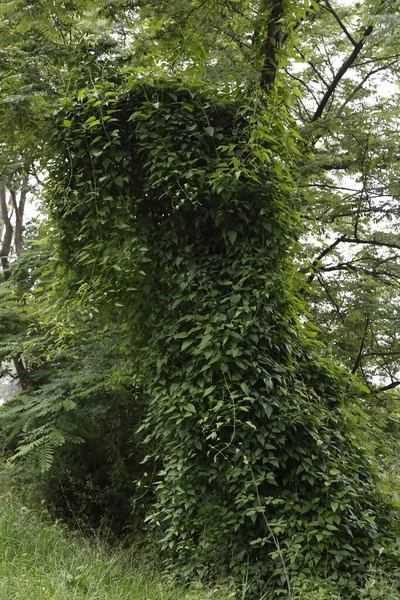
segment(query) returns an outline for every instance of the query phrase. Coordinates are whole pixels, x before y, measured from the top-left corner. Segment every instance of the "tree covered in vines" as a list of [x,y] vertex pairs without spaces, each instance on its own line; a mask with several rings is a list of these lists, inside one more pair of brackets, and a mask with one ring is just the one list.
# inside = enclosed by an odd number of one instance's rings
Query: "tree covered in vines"
[[[363,3],[353,22],[365,17],[365,28],[349,34],[345,10],[325,2],[217,3],[213,13],[208,2],[160,4],[161,22],[152,3],[127,4],[128,16],[139,23],[136,39],[126,38],[120,12],[98,7],[109,38],[73,45],[79,65],[64,87],[47,91],[52,103],[46,128],[46,167],[49,173],[45,204],[50,225],[45,248],[53,250],[53,271],[40,270],[26,296],[45,309],[45,320],[36,311],[35,331],[43,342],[35,360],[49,370],[31,391],[2,414],[21,435],[20,456],[40,448],[43,469],[49,468],[60,447],[99,438],[111,414],[106,456],[118,472],[131,473],[135,490],[126,485],[135,509],[147,490],[138,512],[171,569],[186,577],[200,576],[207,580],[231,576],[256,598],[263,594],[292,594],[293,582],[305,576],[333,579],[347,597],[358,597],[369,569],[390,570],[396,563],[394,508],[380,488],[365,416],[358,396],[367,390],[328,357],[305,310],[304,296],[329,313],[325,296],[313,297],[313,284],[330,270],[323,260],[343,243],[375,248],[347,265],[351,274],[375,261],[365,286],[375,278],[381,256],[373,251],[379,246],[395,251],[397,243],[380,231],[366,239],[365,213],[371,205],[367,182],[353,204],[343,197],[332,205],[326,200],[333,184],[324,173],[349,160],[355,171],[364,169],[370,145],[359,156],[346,136],[339,151],[327,108],[343,114],[362,88],[350,90],[343,77],[355,65],[363,78],[364,64],[356,65],[375,30],[384,35],[383,10],[395,8],[395,2]],[[327,83],[326,66],[307,59],[299,33],[303,30],[319,36],[326,25],[338,25],[346,40],[333,45],[343,62]],[[309,253],[299,273],[300,237],[309,231],[310,205],[317,228],[340,228],[340,236],[314,257]],[[347,357],[354,375],[366,362],[367,328]],[[73,21],[65,17],[50,42],[65,50],[74,37]],[[76,4],[78,30],[86,27],[84,2]],[[377,176],[381,151],[375,141],[374,165],[368,181]],[[287,83],[298,79],[313,99],[302,102],[302,92]],[[335,104],[339,83],[344,85],[346,96],[337,108]],[[244,77],[240,84],[232,80],[235,63]],[[329,302],[343,315],[331,290],[326,291]],[[300,77],[292,66],[296,56],[304,67]],[[226,25],[226,14],[235,14],[237,26]],[[25,33],[35,28],[26,18],[21,21]],[[122,448],[114,441],[122,429]],[[385,347],[389,338],[371,341]],[[113,39],[125,39],[117,51]],[[326,85],[322,93],[314,77]],[[360,295],[361,316],[366,305]],[[216,42],[213,25],[220,29]],[[101,430],[95,418],[103,417]]]
[[301,230],[297,196],[290,172],[285,111],[273,95],[224,94],[186,78],[136,83],[134,75],[126,85],[103,84],[65,100],[58,113],[55,140],[59,148],[49,197],[50,215],[56,225],[61,256],[70,273],[72,287],[96,274],[93,284],[99,309],[123,314],[127,339],[127,352],[140,375],[140,385],[148,397],[138,432],[151,460],[160,467],[155,476],[155,497],[146,517],[160,539],[166,558],[182,573],[207,577],[234,574],[239,581],[247,573],[257,595],[271,581],[289,594],[292,573],[312,568],[322,576],[344,577],[347,594],[356,588],[365,570],[389,544],[392,527],[389,506],[379,492],[373,466],[362,444],[363,415],[349,377],[319,356],[297,319],[303,307],[295,288],[292,257]]

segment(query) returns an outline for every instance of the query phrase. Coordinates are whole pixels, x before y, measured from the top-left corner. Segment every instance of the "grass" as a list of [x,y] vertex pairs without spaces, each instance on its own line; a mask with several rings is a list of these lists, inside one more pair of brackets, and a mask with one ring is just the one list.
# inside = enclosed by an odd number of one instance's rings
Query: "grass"
[[5,475],[0,477],[0,600],[203,600],[208,599],[223,600],[223,596],[216,590],[193,587],[189,589],[176,586],[160,574],[147,572],[139,567],[133,551],[112,550],[100,541],[83,539],[77,536],[72,536],[61,527],[43,520],[33,511],[24,506],[22,502],[10,492]]
[[[207,589],[199,585],[188,588],[179,587],[160,573],[151,571],[148,565],[144,563],[143,554],[138,555],[132,550],[113,549],[99,539],[88,539],[77,534],[73,535],[63,527],[41,518],[37,511],[26,508],[19,494],[12,491],[6,471],[0,465],[0,600],[228,600],[233,595],[217,589]],[[300,576],[291,581],[292,594],[290,600],[347,600],[346,595],[342,595],[334,581],[314,579]],[[376,571],[366,576],[365,588],[358,590],[357,599],[373,600],[381,598],[385,600],[400,600],[399,588],[387,575]],[[276,594],[272,591],[262,599],[277,600]],[[238,597],[245,600],[246,593],[239,593]]]

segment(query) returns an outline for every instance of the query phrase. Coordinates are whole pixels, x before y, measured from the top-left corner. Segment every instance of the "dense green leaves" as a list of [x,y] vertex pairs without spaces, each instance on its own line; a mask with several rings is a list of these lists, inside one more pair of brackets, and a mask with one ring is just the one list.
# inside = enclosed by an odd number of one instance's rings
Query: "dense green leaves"
[[[138,84],[132,80],[120,90],[107,83],[68,99],[57,114],[58,126],[54,140],[59,152],[49,195],[52,218],[58,229],[60,252],[70,271],[70,284],[79,292],[80,280],[89,281],[97,310],[122,315],[126,326],[126,352],[140,371],[142,384],[149,394],[140,431],[154,461],[162,466],[156,477],[156,499],[148,515],[170,565],[185,575],[249,577],[255,595],[271,581],[287,592],[294,572],[317,573],[339,578],[349,595],[366,568],[390,545],[390,511],[376,486],[375,468],[362,442],[365,419],[346,374],[320,360],[297,319],[301,304],[293,288],[294,274],[290,259],[300,227],[293,194],[293,182],[285,167],[284,117],[273,103],[261,113],[258,101],[239,94],[236,100],[183,79]],[[100,277],[89,277],[95,267]]]
[[[378,409],[369,398],[361,405],[356,397],[367,392],[325,356],[331,353],[354,374],[361,373],[372,391],[376,377],[386,372],[397,386],[397,334],[380,299],[389,297],[396,308],[398,234],[388,230],[388,209],[393,208],[396,193],[396,102],[377,98],[377,73],[397,73],[396,2],[367,2],[347,8],[336,2],[130,2],[106,6],[77,1],[69,14],[60,2],[29,5],[13,1],[6,16],[12,61],[3,96],[11,106],[21,101],[32,121],[29,141],[40,140],[36,155],[34,143],[16,145],[16,158],[46,156],[47,259],[50,266],[26,267],[25,305],[8,322],[26,318],[29,336],[16,339],[27,363],[32,385],[1,412],[17,439],[19,456],[37,453],[43,471],[54,461],[64,478],[83,441],[93,457],[93,440],[114,438],[113,426],[107,429],[107,416],[114,415],[115,430],[123,432],[122,448],[110,442],[104,455],[113,476],[121,471],[144,487],[146,522],[170,567],[184,577],[235,577],[255,599],[262,594],[291,595],[293,583],[312,576],[336,581],[339,594],[357,598],[371,565],[383,570],[397,565],[393,507],[380,490],[373,454],[389,454],[367,434],[366,409],[375,416],[381,430],[396,435],[387,404]],[[36,64],[43,90],[30,97],[26,65],[32,60],[32,46],[24,48],[23,61],[19,61],[17,37],[23,33],[31,45],[41,31],[46,39]],[[23,99],[16,95],[15,70],[23,64]],[[331,174],[342,169],[349,173],[350,182]],[[121,415],[129,415],[129,432],[121,425]],[[316,317],[305,316],[304,297]],[[327,348],[311,341],[312,336],[327,341]],[[12,124],[13,109],[5,110],[6,122]],[[132,452],[144,463],[128,462]],[[16,140],[21,126],[8,139]]]

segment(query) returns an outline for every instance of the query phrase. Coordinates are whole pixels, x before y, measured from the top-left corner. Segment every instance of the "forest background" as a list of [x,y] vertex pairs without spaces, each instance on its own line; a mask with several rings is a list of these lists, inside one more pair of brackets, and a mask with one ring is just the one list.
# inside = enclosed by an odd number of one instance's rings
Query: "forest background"
[[[11,459],[24,458],[19,477],[34,480],[55,515],[87,529],[107,524],[117,537],[150,539],[167,567],[184,579],[233,580],[248,597],[321,593],[343,593],[345,597],[397,597],[398,390],[400,383],[398,149],[399,3],[393,0],[355,2],[266,0],[114,1],[9,0],[1,4],[1,266],[0,353],[5,375],[11,362],[23,390],[0,410],[3,449]],[[24,219],[28,196],[40,203],[40,219]]]

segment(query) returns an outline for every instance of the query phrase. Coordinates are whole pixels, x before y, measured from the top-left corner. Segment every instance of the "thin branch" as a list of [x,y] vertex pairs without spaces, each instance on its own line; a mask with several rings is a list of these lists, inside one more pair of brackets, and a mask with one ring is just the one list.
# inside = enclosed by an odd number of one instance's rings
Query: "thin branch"
[[396,64],[397,60],[390,63],[391,64],[384,65],[369,72],[353,90],[345,100],[338,110],[337,114],[340,115],[349,102],[351,101],[362,88],[366,81],[375,74],[383,70],[385,70]]
[[331,13],[339,25],[342,30],[348,38],[353,45],[354,46],[358,45],[357,44],[357,43],[350,33],[345,25],[336,12],[333,8],[329,1],[330,0],[324,0],[326,6],[321,5],[330,13]]
[[[331,73],[332,77],[335,77],[335,70],[333,64],[331,60],[331,56],[330,56],[332,52],[331,48],[328,48],[325,39],[324,35],[322,35],[322,39],[321,39],[324,49],[326,63],[328,66]],[[317,44],[317,49],[320,54],[322,54],[321,50],[320,50],[318,45]]]
[[361,51],[364,45],[366,40],[371,34],[373,30],[373,25],[369,25],[365,30],[362,37],[357,43],[349,56],[343,63],[327,90],[315,112],[311,122],[317,121],[322,115],[329,101],[333,95],[341,80],[348,70],[354,63]]
[[313,98],[316,103],[317,103],[317,99],[311,87],[299,77],[295,75],[288,70],[284,68],[285,73],[291,78],[296,81],[302,84],[303,86],[309,93]]
[[305,56],[298,47],[294,46],[294,48],[299,55],[311,68],[317,76],[322,82],[325,86],[327,88],[329,88],[329,86],[328,82],[327,82],[311,60],[306,60]]
[[389,60],[397,58],[400,58],[400,54],[392,54],[394,55],[390,55],[381,57],[375,57],[369,58],[361,62],[355,63],[352,67],[352,68],[356,68],[360,66],[365,66],[365,65],[385,60]]
[[312,271],[307,279],[307,285],[311,284],[318,272],[322,270],[319,266],[320,261],[335,248],[342,242],[343,235],[336,240],[329,246],[324,249],[313,261],[310,267],[310,271]]
[[[232,41],[237,45],[240,50],[244,48],[251,50],[252,46],[241,39],[238,34],[233,33],[229,31],[227,30],[229,29],[224,29],[223,33]],[[220,34],[221,32],[221,28],[217,25],[211,22],[210,25],[212,28]]]
[[363,357],[363,352],[365,345],[365,341],[369,325],[370,325],[370,318],[368,314],[367,313],[365,324],[363,335],[360,344],[360,348],[353,367],[351,371],[352,375],[356,373],[360,365],[361,361]]
[[337,304],[336,300],[333,296],[328,286],[324,280],[321,274],[317,274],[317,277],[318,281],[324,290],[329,300],[333,306],[339,318],[342,322],[343,323],[345,323],[345,318],[341,310],[342,307]]
[[[377,208],[363,208],[362,213],[364,215],[372,215],[376,214],[387,216],[387,210],[391,208],[389,204],[388,206],[384,206]],[[330,223],[333,223],[337,219],[341,219],[345,217],[354,217],[356,213],[351,210],[347,212],[337,212],[339,213],[332,212],[330,219]],[[325,214],[324,216],[326,216],[326,212]]]
[[304,121],[307,119],[309,122],[311,118],[311,114],[310,112],[306,106],[302,98],[298,98],[299,105],[298,113],[299,118]]
[[[214,8],[216,4],[216,1],[214,1],[211,6],[206,13],[193,28],[188,34],[185,38],[182,43],[182,49],[189,40],[193,37],[206,21],[207,18]],[[208,0],[203,0],[199,6],[192,9],[187,16],[186,21],[188,23],[190,15],[195,11],[198,10],[207,4]],[[175,56],[172,62],[173,65],[178,61],[182,53],[181,49]],[[170,27],[172,31],[172,29],[176,24]],[[165,33],[165,31],[162,32]]]
[[361,191],[360,189],[350,188],[343,186],[334,185],[330,184],[322,183],[323,184],[313,183],[306,183],[308,184],[301,185],[298,187],[303,188],[315,187],[325,189],[333,189],[337,190],[353,192],[358,193]]
[[371,394],[373,393],[372,389],[372,385],[369,380],[362,365],[360,367],[360,371],[365,384]]

